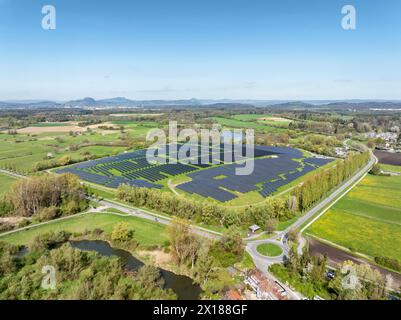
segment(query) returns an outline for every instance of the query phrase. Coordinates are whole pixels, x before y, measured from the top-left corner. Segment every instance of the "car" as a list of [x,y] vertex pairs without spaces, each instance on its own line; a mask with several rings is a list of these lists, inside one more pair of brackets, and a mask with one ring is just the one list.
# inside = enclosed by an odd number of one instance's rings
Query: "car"
[[335,278],[335,274],[334,271],[328,271],[326,274],[327,278],[331,280],[332,280]]

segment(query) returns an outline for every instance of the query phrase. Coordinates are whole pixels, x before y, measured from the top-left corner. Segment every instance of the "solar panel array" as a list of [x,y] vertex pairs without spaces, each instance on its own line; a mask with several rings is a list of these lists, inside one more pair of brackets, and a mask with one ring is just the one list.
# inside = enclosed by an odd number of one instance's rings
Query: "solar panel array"
[[308,158],[309,162],[300,162],[293,159],[303,159],[303,154],[299,150],[285,147],[259,147],[258,145],[257,149],[276,156],[267,158],[259,159],[254,159],[254,169],[251,174],[242,176],[236,174],[235,170],[239,165],[235,164],[220,166],[189,174],[188,176],[193,180],[176,187],[191,194],[198,194],[205,197],[210,197],[222,202],[228,201],[236,198],[235,192],[245,193],[256,190],[265,198],[276,191],[281,187],[295,180],[320,166],[332,161],[332,159],[319,159],[315,161],[316,158]]
[[[189,164],[177,163],[149,163],[146,157],[147,150],[140,150],[119,155],[81,163],[62,169],[56,171],[60,173],[69,172],[78,175],[82,180],[110,187],[118,187],[118,185],[124,183],[152,188],[161,188],[161,186],[155,183],[168,177],[199,170],[199,168],[209,167],[211,164],[202,164],[200,159],[205,158],[206,162],[221,164],[224,159],[225,154],[234,158],[234,150],[224,150],[225,146],[222,144],[213,146],[206,147],[199,145],[197,147],[197,154],[193,158],[188,149],[187,156],[192,160]],[[159,156],[161,160],[168,162],[169,158],[177,153],[183,145],[178,143],[175,149],[173,144],[172,144],[167,146],[165,150],[161,149],[156,149],[155,156]],[[258,152],[259,156],[269,154],[263,150]],[[206,157],[200,152],[205,149]],[[244,146],[241,151],[245,152],[246,150]],[[191,164],[193,162],[200,164]]]
[[304,159],[304,162],[309,164],[319,166],[317,167],[323,166],[332,161],[332,159],[326,158],[308,158]]
[[[185,155],[193,161],[182,163],[150,163],[146,158],[147,150],[140,150],[119,155],[85,162],[57,170],[58,173],[70,172],[77,175],[83,180],[113,188],[117,188],[120,184],[126,184],[138,187],[155,188],[163,188],[157,182],[172,176],[183,174],[188,174],[192,181],[179,185],[178,188],[192,194],[196,194],[206,197],[210,197],[222,202],[228,201],[236,198],[235,192],[245,193],[256,190],[265,197],[275,192],[278,188],[331,161],[331,159],[311,158],[304,159],[301,151],[287,147],[255,146],[253,154],[247,156],[254,159],[254,171],[248,175],[237,175],[236,169],[245,165],[231,162],[239,159],[235,157],[237,151],[241,152],[242,159],[246,158],[246,147],[242,146],[237,150],[235,146],[231,151],[222,144],[208,147],[199,145],[196,152],[191,155],[188,150]],[[168,159],[175,154],[174,146],[169,144],[165,150],[157,150],[156,155],[163,159]],[[202,163],[202,158],[207,162],[213,162],[221,165],[214,165]],[[177,145],[177,152],[180,152],[181,145]],[[225,160],[229,160],[229,164],[224,164]],[[202,155],[201,150],[207,151]]]

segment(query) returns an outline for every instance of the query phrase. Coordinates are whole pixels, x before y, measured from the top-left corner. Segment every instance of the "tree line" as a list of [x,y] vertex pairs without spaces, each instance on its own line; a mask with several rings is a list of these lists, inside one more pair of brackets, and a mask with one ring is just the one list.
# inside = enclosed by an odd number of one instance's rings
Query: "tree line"
[[228,208],[218,204],[195,200],[182,197],[152,189],[132,187],[128,185],[121,185],[117,191],[117,197],[121,200],[132,204],[138,207],[145,207],[154,210],[163,212],[168,214],[208,225],[220,225],[228,228],[235,225],[251,224],[255,223],[264,226],[268,219],[276,219],[282,221],[286,220],[292,217],[294,213],[291,209],[291,202],[289,198],[271,198],[262,204],[257,206],[249,206],[242,208]]
[[298,207],[299,210],[304,211],[312,206],[326,195],[331,190],[352,176],[355,172],[369,161],[370,155],[368,151],[360,154],[355,153],[350,155],[344,160],[337,163],[337,165],[326,170],[318,172],[310,177],[301,185],[296,188],[293,194],[297,199]]

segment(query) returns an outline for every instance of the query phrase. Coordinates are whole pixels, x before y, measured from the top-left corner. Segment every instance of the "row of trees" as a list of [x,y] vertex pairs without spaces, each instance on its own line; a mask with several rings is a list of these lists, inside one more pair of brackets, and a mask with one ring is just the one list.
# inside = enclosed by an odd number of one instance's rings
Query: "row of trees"
[[297,202],[301,211],[311,207],[331,190],[353,175],[357,170],[367,163],[370,157],[369,151],[361,154],[352,154],[346,159],[340,162],[335,166],[323,171],[317,172],[305,181],[302,185],[295,189],[293,194],[298,200]]
[[227,227],[235,225],[253,224],[254,223],[264,226],[268,219],[285,220],[291,218],[294,214],[296,206],[291,198],[272,198],[267,200],[264,204],[256,206],[249,206],[242,208],[229,208],[216,204],[192,200],[182,197],[178,197],[172,194],[162,192],[152,189],[131,187],[127,185],[121,185],[116,192],[119,199],[139,207],[145,207],[182,218],[191,220],[209,225],[221,225]]
[[35,176],[17,181],[12,185],[11,190],[7,193],[2,201],[2,205],[0,205],[1,215],[14,215],[26,217],[38,217],[47,220],[54,218],[61,215],[68,215],[77,213],[87,208],[88,204],[86,197],[86,189],[75,175],[69,174],[63,174],[61,175],[51,175]]

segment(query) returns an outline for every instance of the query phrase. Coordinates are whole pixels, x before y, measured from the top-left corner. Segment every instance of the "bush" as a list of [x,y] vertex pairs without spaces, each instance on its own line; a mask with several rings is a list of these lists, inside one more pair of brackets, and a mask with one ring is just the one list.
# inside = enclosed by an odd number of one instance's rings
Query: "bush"
[[375,257],[375,262],[381,265],[396,271],[401,271],[401,261],[397,260],[398,259],[393,259],[386,257]]
[[5,199],[0,199],[0,217],[9,215],[13,211],[13,207],[11,203]]
[[58,211],[56,207],[52,206],[51,207],[45,208],[42,209],[39,213],[39,221],[48,221],[54,219],[58,216]]
[[380,175],[381,171],[381,168],[379,164],[374,164],[374,165],[371,170],[370,173],[370,174],[375,175]]
[[24,219],[18,224],[18,228],[22,228],[27,226],[31,224],[31,221],[28,219]]
[[133,239],[134,231],[135,230],[129,229],[129,224],[125,222],[120,222],[122,223],[117,223],[114,227],[112,231],[111,237],[112,241],[121,242],[127,242]]
[[60,231],[58,232],[51,232],[40,235],[34,238],[32,242],[29,246],[29,250],[34,251],[41,251],[51,249],[57,247],[57,246],[66,242],[70,239],[71,235],[71,233],[64,231]]

